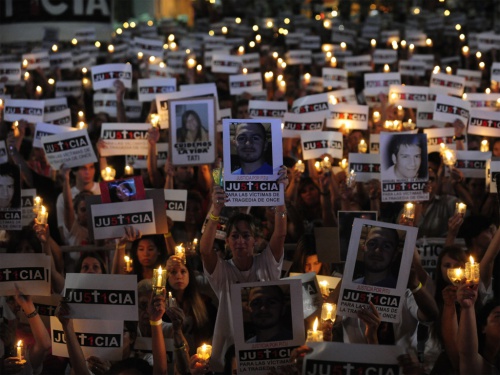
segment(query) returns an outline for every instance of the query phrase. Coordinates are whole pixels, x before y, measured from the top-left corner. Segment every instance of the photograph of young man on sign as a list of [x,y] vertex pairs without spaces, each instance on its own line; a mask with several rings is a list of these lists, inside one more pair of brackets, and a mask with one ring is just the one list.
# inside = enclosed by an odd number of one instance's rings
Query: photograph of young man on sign
[[382,180],[404,180],[427,179],[427,146],[425,134],[396,134],[389,136],[382,134],[381,138],[382,148],[386,153],[382,161],[383,165]]
[[236,154],[232,159],[232,174],[237,175],[268,175],[273,174],[272,155],[272,146],[268,138],[268,131],[263,123],[257,122],[252,123],[248,122],[243,122],[235,125],[233,140]]

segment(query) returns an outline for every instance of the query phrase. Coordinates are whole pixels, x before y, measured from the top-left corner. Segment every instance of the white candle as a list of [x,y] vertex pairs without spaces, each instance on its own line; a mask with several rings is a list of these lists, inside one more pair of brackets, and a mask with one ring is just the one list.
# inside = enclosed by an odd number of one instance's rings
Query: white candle
[[304,173],[305,169],[305,164],[301,161],[303,160],[298,160],[296,164],[295,163],[295,168],[298,172],[303,173]]
[[22,340],[19,340],[16,346],[17,352],[17,358],[19,358],[19,361],[22,361],[23,357],[22,353],[23,345],[23,344]]
[[488,140],[484,139],[481,141],[480,148],[480,152],[489,152],[489,144]]
[[358,145],[358,152],[361,153],[366,153],[368,149],[368,146],[364,139],[361,139]]
[[37,215],[41,207],[43,200],[40,196],[36,196],[34,199],[33,208],[33,210]]
[[322,306],[321,319],[327,321],[325,320],[330,320],[334,323],[336,316],[336,304],[328,303],[324,303]]
[[129,256],[125,255],[124,258],[124,260],[126,264],[126,272],[130,272],[131,270],[131,260]]
[[375,122],[379,122],[381,118],[381,115],[379,111],[374,111],[373,114],[373,121]]
[[467,207],[467,205],[461,202],[457,202],[456,205],[455,214],[465,215]]
[[415,210],[415,206],[413,203],[409,202],[404,205],[404,210],[403,215],[408,219],[412,219],[414,218]]
[[163,283],[162,270],[161,266],[160,265],[157,271],[157,281],[156,285],[158,288],[162,288],[163,286],[162,281]]
[[210,359],[212,352],[212,347],[211,345],[203,344],[203,345],[197,348],[197,355],[200,360],[207,361]]
[[320,282],[319,283],[321,294],[325,295],[329,295],[330,292],[329,287],[329,283],[325,280],[324,280]]
[[323,340],[323,332],[317,330],[319,322],[318,323],[318,318],[316,318],[313,325],[313,329],[307,331],[307,340],[305,341],[312,342],[322,342]]
[[465,277],[467,281],[478,285],[480,277],[479,263],[475,263],[474,259],[471,255],[469,259],[470,261],[466,263],[465,268]]
[[48,213],[45,207],[45,206],[42,205],[39,210],[37,215],[37,219],[38,223],[44,225],[47,223]]
[[344,170],[346,170],[348,167],[348,160],[345,158],[340,161],[342,162],[339,162],[339,166]]

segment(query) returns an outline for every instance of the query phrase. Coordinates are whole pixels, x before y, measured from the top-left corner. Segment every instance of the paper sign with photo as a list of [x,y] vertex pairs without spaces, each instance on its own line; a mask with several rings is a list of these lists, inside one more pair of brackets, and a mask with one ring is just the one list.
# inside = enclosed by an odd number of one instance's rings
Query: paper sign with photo
[[269,117],[278,118],[282,118],[286,113],[288,108],[288,104],[286,101],[282,102],[272,101],[254,100],[250,100],[248,106],[248,111],[250,118],[265,118]]
[[378,215],[376,211],[338,211],[339,234],[338,239],[339,237],[340,257],[339,262],[346,262],[349,247],[349,243],[353,227],[354,219],[358,218],[368,220],[377,221]]
[[388,96],[390,104],[400,105],[406,108],[417,108],[419,103],[426,102],[427,100],[428,88],[420,86],[398,85],[391,85],[389,88],[389,94]]
[[392,133],[382,132],[380,135],[381,159],[382,201],[419,201],[428,199],[429,193],[424,192],[428,178],[427,157],[427,139],[425,134]]
[[229,87],[231,95],[240,95],[244,93],[252,93],[261,91],[263,89],[261,73],[252,73],[248,74],[229,75]]
[[148,149],[148,131],[151,127],[151,124],[147,123],[103,123],[101,127],[101,133],[100,138],[104,141],[105,147],[101,148],[100,155],[102,156],[127,155],[147,155]]
[[241,66],[241,58],[238,56],[227,54],[217,53],[212,54],[211,69],[213,73],[219,73],[236,74],[240,72]]
[[138,176],[132,176],[116,180],[99,182],[102,203],[111,203],[132,201],[145,199],[145,191],[142,177]]
[[176,78],[150,78],[148,79],[138,79],[138,100],[141,102],[149,102],[155,100],[157,94],[160,94],[174,92],[176,91]]
[[291,276],[281,280],[300,280],[302,285],[302,290],[303,312],[304,319],[309,317],[320,309],[320,311],[323,302],[323,298],[316,276],[316,272],[310,272]]
[[356,182],[368,182],[373,179],[380,179],[380,154],[349,153],[349,165],[347,173],[354,171],[355,175]]
[[284,193],[283,184],[277,182],[280,167],[283,163],[281,124],[281,119],[266,118],[261,120],[251,119],[223,119],[223,135],[224,187],[225,192],[228,197],[227,206],[275,206],[284,204]]
[[18,99],[12,99],[8,98],[10,99],[5,99],[4,112],[4,120],[10,122],[25,120],[30,123],[34,123],[43,121],[44,109],[44,100]]
[[93,235],[95,240],[100,239],[118,238],[123,236],[125,226],[133,225],[135,229],[140,230],[143,235],[148,234],[156,234],[155,218],[155,214],[153,206],[153,200],[148,199],[138,201],[124,202],[93,205],[91,209],[91,221],[93,229]]
[[89,138],[87,130],[83,129],[84,130],[79,130],[46,136],[41,139],[46,158],[49,163],[54,170],[58,170],[63,163],[69,168],[97,162],[96,156]]
[[500,93],[492,93],[488,94],[482,93],[467,93],[466,99],[470,104],[472,108],[495,111],[497,104],[497,100],[500,99]]
[[33,147],[42,148],[43,146],[41,140],[43,137],[56,134],[60,134],[65,132],[74,131],[78,130],[69,126],[64,126],[49,124],[43,122],[39,122],[36,124],[35,131],[33,137]]
[[434,113],[433,117],[435,120],[452,123],[456,120],[460,120],[464,125],[468,124],[470,115],[470,103],[459,98],[456,98],[445,95],[437,95],[436,98],[434,108]]
[[482,109],[470,109],[470,115],[469,124],[467,132],[469,134],[473,134],[485,136],[490,137],[500,137],[500,112],[489,111]]
[[487,160],[491,159],[491,152],[471,151],[456,151],[456,156],[457,160],[455,164],[455,168],[458,168],[463,174],[465,178],[485,178],[485,173],[484,175]]
[[132,87],[132,64],[104,64],[104,65],[91,66],[91,73],[93,88],[95,90],[110,89],[114,89],[115,81],[118,80],[122,81],[126,88],[131,89]]
[[26,226],[31,224],[36,215],[33,211],[33,205],[34,199],[36,195],[36,189],[22,189],[21,192],[21,218],[22,216],[21,225]]
[[283,138],[296,138],[300,137],[300,134],[307,132],[318,132],[322,131],[324,120],[324,114],[318,112],[302,114],[297,114],[289,112],[285,112],[283,120],[284,124],[283,131]]
[[448,95],[461,96],[463,95],[465,84],[465,77],[456,76],[444,73],[433,73],[430,80],[430,87],[436,87],[443,88]]
[[[123,335],[124,325],[122,320],[116,320],[116,316],[111,320],[74,319],[73,323],[75,332],[84,357],[94,356],[112,361],[118,361],[122,360],[123,352]],[[57,317],[53,316],[50,319],[52,346],[52,354],[56,356],[69,358],[66,339],[61,323]]]
[[0,77],[6,77],[6,84],[10,84],[10,85],[19,83],[21,79],[21,63],[17,62],[3,62],[1,63],[0,64]]
[[437,129],[433,128],[431,129],[424,129],[424,132],[427,136],[427,145],[428,153],[435,152],[440,152],[441,148],[440,144],[443,143],[448,148],[452,149],[456,149],[456,145],[453,138],[454,138],[455,131],[454,128],[447,128]]
[[344,89],[348,88],[348,72],[343,69],[332,68],[322,67],[322,73],[323,83],[324,87],[338,88],[342,88]]
[[170,153],[173,165],[186,165],[209,164],[215,162],[215,132],[215,103],[213,97],[185,100],[169,100],[169,112],[171,148]]
[[164,189],[165,201],[165,207],[167,216],[175,222],[184,222],[186,215],[186,209],[188,194],[188,190],[170,189]]
[[82,82],[79,80],[75,80],[73,81],[56,81],[55,86],[55,97],[79,97],[82,92]]
[[51,293],[50,289],[51,261],[51,257],[44,254],[30,254],[29,258],[25,254],[16,253],[12,254],[2,254],[2,261],[0,265],[0,274],[2,278],[0,285],[0,296],[11,296],[16,294],[16,285],[22,293],[26,295],[32,295],[49,296]]
[[368,118],[369,108],[368,106],[352,104],[339,103],[332,106],[330,117],[327,121],[326,126],[329,128],[337,129],[343,127],[350,130],[357,129],[366,130],[368,127]]
[[301,134],[301,145],[303,152],[303,156],[304,160],[319,158],[326,154],[330,155],[333,158],[341,159],[343,150],[343,137],[342,133],[335,131],[326,131],[322,132],[309,132]]
[[[288,366],[290,362],[290,356],[292,349],[304,343],[305,339],[303,323],[302,298],[302,286],[300,280],[279,280],[263,282],[235,284],[231,285],[233,327],[238,373],[249,372],[256,375],[263,374],[268,374],[270,370]],[[260,311],[263,303],[267,304],[271,298],[282,306],[270,317],[263,317]],[[273,350],[268,349],[272,345]]]
[[129,275],[96,274],[78,273],[66,273],[65,289],[63,295],[70,308],[70,312],[69,317],[79,319],[114,319],[119,316],[123,320],[138,321],[137,284],[137,275]]
[[[369,305],[370,301],[374,304],[380,316],[382,321],[398,323],[401,318],[401,310],[403,306],[412,259],[417,236],[418,228],[361,219],[354,220],[343,277],[339,301],[337,307],[337,314],[345,316],[357,318],[357,311],[361,308]],[[362,259],[361,264],[356,268],[357,259]],[[380,247],[384,247],[384,252],[376,251]]]
[[345,370],[348,369],[350,374],[400,374],[400,367],[397,358],[404,353],[404,348],[396,345],[377,345],[355,344],[347,344],[336,342],[308,342],[307,345],[313,349],[312,353],[306,355],[303,362],[302,373],[307,375],[318,374],[346,374]]

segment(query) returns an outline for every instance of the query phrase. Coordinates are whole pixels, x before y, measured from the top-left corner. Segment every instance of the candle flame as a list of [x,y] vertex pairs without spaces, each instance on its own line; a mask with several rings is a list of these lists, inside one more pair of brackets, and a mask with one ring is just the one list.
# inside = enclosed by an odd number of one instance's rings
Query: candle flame
[[124,258],[125,262],[129,262],[130,260],[129,256],[124,256]]
[[333,305],[329,303],[327,303],[326,306],[326,308],[328,312],[332,312],[333,310]]
[[316,318],[313,324],[313,332],[316,332],[318,327],[319,321],[318,323],[318,318]]
[[471,265],[475,264],[474,263],[474,259],[471,255],[469,258]]
[[160,265],[158,269],[158,274],[162,274],[162,269]]
[[202,350],[205,351],[206,351],[207,344],[206,346],[205,342],[202,346]]
[[17,347],[21,347],[23,343],[22,344],[22,340],[19,340],[17,343]]
[[325,280],[324,280],[320,282],[320,285],[324,287],[327,287],[329,285],[327,281]]

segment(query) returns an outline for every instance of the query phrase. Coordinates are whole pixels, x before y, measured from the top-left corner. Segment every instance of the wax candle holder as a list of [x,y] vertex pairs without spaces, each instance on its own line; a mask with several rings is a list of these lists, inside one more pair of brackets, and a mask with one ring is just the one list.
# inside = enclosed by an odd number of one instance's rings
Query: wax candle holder
[[361,139],[358,145],[358,153],[366,153],[368,149],[368,146],[364,139]]
[[480,148],[480,152],[489,152],[489,144],[488,140],[485,139],[481,141]]
[[211,358],[212,350],[212,346],[207,344],[203,344],[203,345],[197,348],[197,355],[200,360],[204,362],[206,362]]
[[414,219],[415,211],[415,205],[411,202],[407,202],[406,204],[405,202],[403,214],[406,219],[412,220]]
[[155,294],[158,295],[162,294],[162,290],[166,287],[166,283],[167,279],[166,274],[166,269],[162,269],[161,265],[158,269],[154,269],[153,272],[153,278],[152,282],[153,288]]
[[330,293],[329,287],[329,283],[325,280],[319,282],[320,291],[322,295],[329,295]]
[[37,216],[37,220],[38,224],[42,224],[43,225],[47,224],[48,215],[48,211],[46,210],[45,206],[42,205],[38,211]]
[[43,200],[40,196],[36,196],[34,199],[33,204],[33,212],[37,215],[42,206]]
[[175,256],[181,259],[184,263],[185,265],[186,261],[186,250],[182,243],[181,244],[175,247]]
[[298,172],[303,173],[305,172],[305,164],[301,161],[303,160],[298,160],[294,167]]
[[449,268],[447,271],[447,275],[450,281],[456,286],[460,285],[460,283],[464,277],[464,270],[461,268]]
[[465,215],[467,207],[467,205],[461,202],[457,202],[456,205],[455,210],[455,214],[459,214],[463,216]]
[[132,176],[134,174],[134,170],[133,166],[130,165],[126,165],[124,169],[124,174],[127,176]]
[[318,327],[319,321],[318,323],[318,318],[316,318],[313,325],[313,329],[307,331],[307,337],[306,341],[309,342],[322,342],[323,340],[323,333],[322,331],[318,331]]
[[326,321],[331,320],[329,321],[335,322],[336,316],[336,312],[337,308],[336,304],[330,303],[323,303],[322,308],[321,315],[321,319],[322,321]]
[[480,277],[479,263],[475,262],[473,257],[471,255],[469,259],[470,261],[465,263],[465,277],[466,281],[470,283],[477,284],[479,283]]
[[116,174],[116,170],[113,168],[108,166],[102,170],[101,171],[101,176],[104,181],[112,181],[114,178]]
[[349,165],[348,161],[345,157],[344,159],[342,159],[339,163],[340,168],[345,171],[345,169],[346,171]]
[[223,187],[223,175],[224,171],[223,167],[219,167],[221,168],[214,168],[212,171],[212,176],[215,184]]
[[374,111],[372,116],[373,122],[378,123],[381,119],[381,115],[379,111]]

